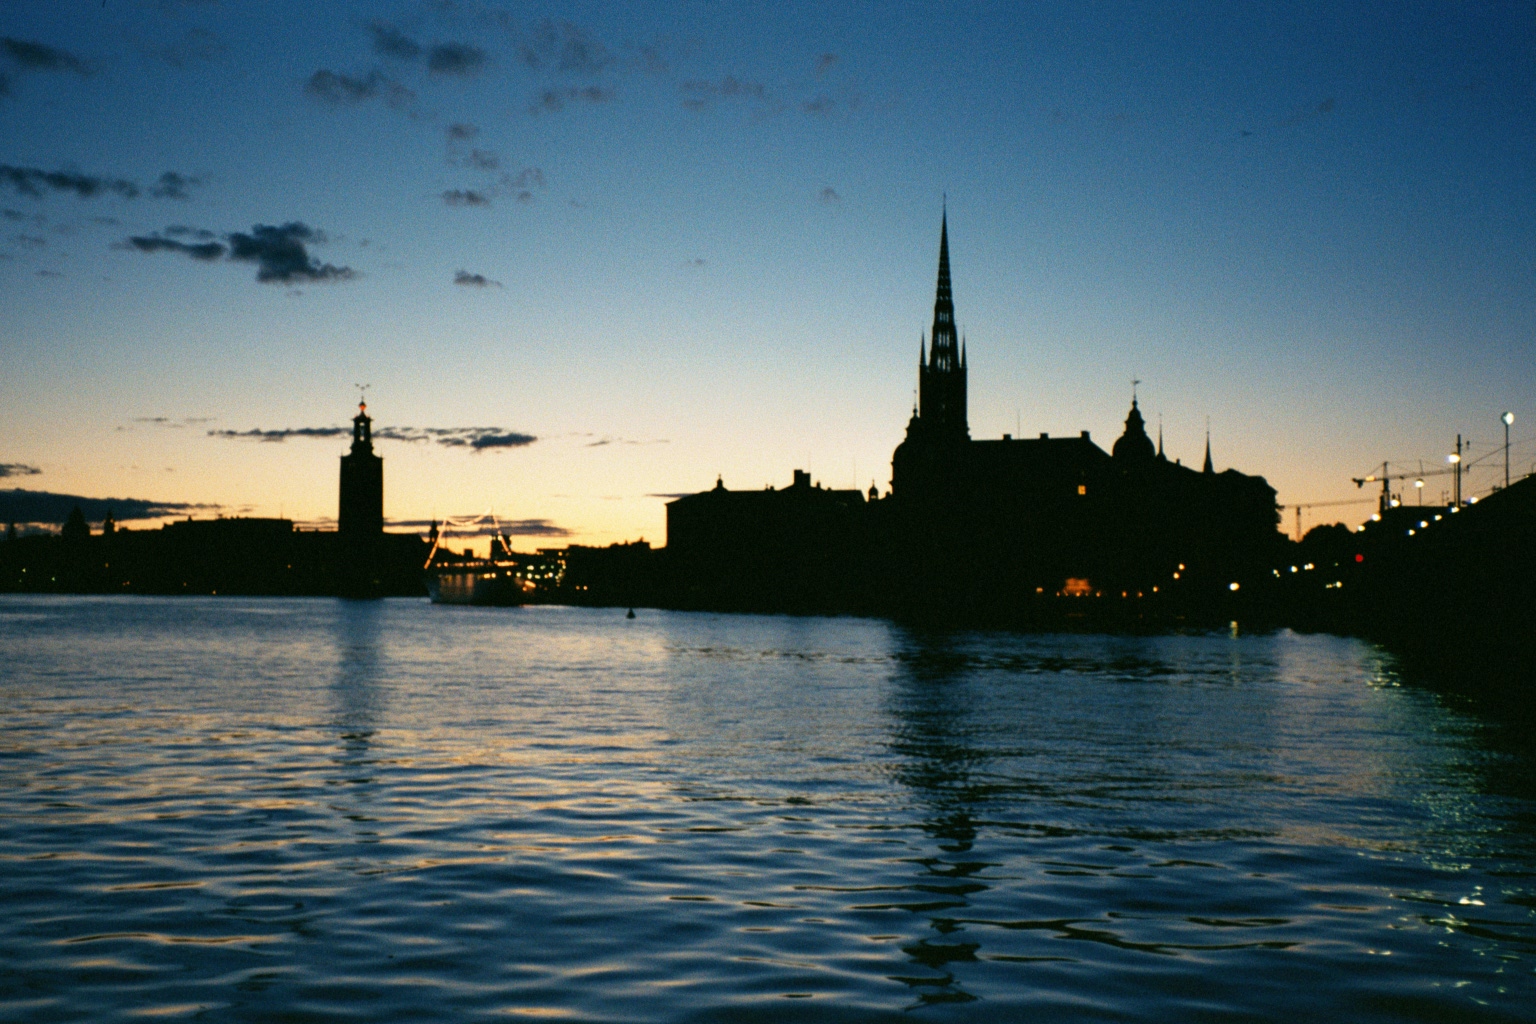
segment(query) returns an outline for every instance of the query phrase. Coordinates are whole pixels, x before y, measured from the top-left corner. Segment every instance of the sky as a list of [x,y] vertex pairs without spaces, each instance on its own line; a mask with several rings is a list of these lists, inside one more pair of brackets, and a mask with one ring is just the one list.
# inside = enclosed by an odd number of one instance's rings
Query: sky
[[[117,500],[131,515],[282,515],[309,524],[334,520],[344,435],[363,383],[385,467],[385,516],[399,524],[492,511],[530,546],[665,539],[665,500],[710,487],[784,486],[799,467],[827,487],[885,488],[912,406],[920,334],[931,325],[940,216],[947,200],[957,322],[968,339],[971,436],[1090,433],[1106,450],[1121,431],[1133,388],[1171,458],[1200,462],[1208,423],[1215,464],[1268,478],[1294,527],[1293,505],[1372,498],[1350,481],[1389,461],[1396,471],[1441,470],[1459,432],[1471,442],[1469,493],[1503,482],[1503,411],[1514,412],[1510,460],[1517,476],[1536,465],[1536,11],[1527,0],[1456,3],[577,3],[0,0],[0,487]],[[1370,504],[1306,508],[1304,526],[1368,516]],[[1425,476],[1426,501],[1450,491],[1448,476]]]

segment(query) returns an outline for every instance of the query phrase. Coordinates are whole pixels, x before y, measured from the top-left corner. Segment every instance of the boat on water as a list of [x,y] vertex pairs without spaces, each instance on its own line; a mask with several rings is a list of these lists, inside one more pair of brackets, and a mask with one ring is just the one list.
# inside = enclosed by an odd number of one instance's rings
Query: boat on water
[[489,557],[476,557],[467,549],[461,553],[449,549],[442,543],[450,526],[462,527],[479,524],[479,518],[465,521],[447,520],[441,533],[435,521],[429,535],[432,546],[423,571],[426,585],[431,603],[467,605],[519,605],[527,602],[537,587],[529,577],[523,559],[511,551],[506,539],[493,519]]

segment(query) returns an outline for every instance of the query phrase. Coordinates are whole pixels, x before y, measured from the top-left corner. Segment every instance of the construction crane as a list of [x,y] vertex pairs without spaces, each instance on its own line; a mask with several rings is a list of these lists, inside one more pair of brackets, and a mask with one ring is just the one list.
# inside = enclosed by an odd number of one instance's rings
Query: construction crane
[[1291,508],[1295,510],[1296,516],[1295,538],[1298,543],[1302,540],[1302,509],[1325,507],[1345,506],[1367,504],[1372,503],[1376,499],[1361,498],[1357,499],[1299,503],[1288,506],[1281,505],[1280,509]]
[[[1392,506],[1392,498],[1390,490],[1391,481],[1397,480],[1412,479],[1422,482],[1423,478],[1432,476],[1449,475],[1457,471],[1459,463],[1449,468],[1409,473],[1391,473],[1389,463],[1383,462],[1380,474],[1374,473],[1361,478],[1351,478],[1358,489],[1365,484],[1380,481],[1382,488],[1378,501],[1379,505],[1378,511],[1384,515]],[[1458,449],[1460,444],[1458,438]]]

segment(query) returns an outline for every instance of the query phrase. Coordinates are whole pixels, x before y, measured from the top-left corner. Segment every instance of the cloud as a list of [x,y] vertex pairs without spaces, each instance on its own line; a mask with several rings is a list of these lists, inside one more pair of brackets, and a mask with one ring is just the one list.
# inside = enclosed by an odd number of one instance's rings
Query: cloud
[[523,169],[514,177],[503,178],[505,183],[517,188],[537,187],[542,188],[546,186],[545,177],[541,169],[537,167],[528,167]]
[[547,19],[534,27],[528,36],[518,47],[520,59],[530,68],[539,69],[550,66],[563,73],[597,75],[612,62],[612,56],[605,46],[576,25],[566,21],[557,22]]
[[138,185],[127,179],[96,176],[67,171],[47,171],[33,167],[22,167],[0,164],[0,185],[7,185],[19,194],[41,199],[45,190],[57,192],[71,192],[83,199],[109,193],[132,199],[138,197],[142,190]]
[[[497,449],[525,447],[538,441],[536,436],[497,427],[420,428],[407,426],[385,426],[373,428],[373,439],[419,443],[431,443],[450,448],[467,448],[474,452]],[[281,443],[290,439],[337,438],[350,436],[351,427],[330,426],[269,429],[253,428],[248,430],[214,429],[207,432],[210,437],[238,440],[250,440],[267,443]]]
[[453,283],[462,286],[480,288],[491,287],[502,288],[502,282],[486,278],[483,274],[469,272],[461,269],[455,273]]
[[229,429],[214,429],[207,432],[208,436],[229,439],[254,440],[269,443],[280,443],[293,438],[328,438],[349,436],[352,429],[341,427],[302,427],[298,428],[264,429],[256,428],[242,431]]
[[63,524],[76,506],[80,508],[87,521],[99,522],[109,513],[119,521],[154,519],[186,514],[193,511],[217,509],[218,505],[159,501],[128,498],[94,498],[51,492],[14,489],[0,491],[0,521]]
[[686,268],[703,268],[707,265],[707,261],[701,257],[697,257],[686,261],[681,265]]
[[453,189],[442,192],[442,198],[444,203],[450,206],[465,206],[478,207],[491,205],[490,197],[485,193],[470,189]]
[[327,70],[319,70],[314,73],[305,85],[305,92],[323,101],[336,105],[361,103],[381,96],[386,104],[395,110],[411,104],[416,97],[414,92],[397,81],[375,70],[369,72],[366,79]]
[[506,535],[525,536],[561,537],[570,536],[572,531],[554,524],[549,520],[541,518],[505,521],[500,522],[501,532]]
[[674,492],[672,493],[649,493],[644,496],[653,499],[673,500],[691,496],[697,492]]
[[39,475],[43,472],[40,468],[26,464],[16,463],[0,463],[0,478]]
[[496,523],[483,521],[484,517],[478,514],[448,517],[455,520],[482,520],[465,524],[448,526],[441,521],[413,519],[386,519],[386,526],[407,529],[426,529],[435,524],[442,529],[445,543],[476,537],[501,535],[518,536],[566,537],[571,535],[571,530],[556,525],[547,519],[502,520]]
[[65,275],[59,272],[47,269],[40,269],[35,272],[35,276],[46,278],[61,278]]
[[375,19],[367,23],[366,27],[373,38],[373,47],[376,52],[384,56],[405,60],[413,60],[422,54],[422,46],[403,34],[400,30],[385,22]]
[[12,37],[0,37],[0,50],[16,65],[27,71],[71,71],[83,76],[89,75],[89,70],[83,62],[66,51],[43,44],[16,39]]
[[803,103],[802,108],[806,113],[815,114],[824,114],[832,112],[835,108],[836,104],[834,100],[824,95],[819,95],[814,98]]
[[158,198],[170,198],[180,200],[185,200],[189,199],[188,188],[202,183],[199,178],[186,176],[170,171],[165,171],[149,190],[151,196]]
[[584,447],[598,447],[616,444],[636,446],[669,443],[668,439],[636,439],[605,436],[599,439],[586,443]]
[[12,239],[17,245],[28,248],[41,248],[47,246],[47,240],[45,237],[22,234],[18,234]]
[[200,425],[212,421],[214,417],[188,417],[178,420],[165,416],[154,416],[152,417],[135,417],[132,422],[156,425],[173,429],[181,429],[190,425]]
[[823,188],[820,192],[818,198],[823,204],[836,205],[841,203],[841,197],[837,191],[829,186]]
[[326,242],[324,234],[300,222],[291,222],[280,226],[255,224],[249,233],[233,232],[223,236],[222,243],[212,231],[174,224],[161,233],[130,237],[113,247],[146,253],[177,252],[203,262],[213,262],[227,255],[229,261],[253,262],[258,266],[256,281],[263,283],[333,282],[353,279],[358,275],[353,269],[320,262],[308,253],[306,245]]
[[473,167],[480,170],[496,170],[499,166],[499,156],[492,151],[473,149],[467,159],[469,164]]
[[488,61],[488,54],[483,50],[468,44],[458,43],[446,43],[432,46],[428,54],[428,68],[431,73],[467,76],[478,73]]
[[815,72],[818,77],[822,76],[838,62],[839,58],[835,54],[829,53],[823,53],[818,58],[816,65]]
[[564,110],[567,103],[586,103],[593,104],[611,101],[615,95],[612,90],[596,86],[589,86],[581,88],[547,89],[541,91],[528,108],[528,113],[535,114],[543,112],[555,113]]
[[468,141],[473,139],[479,135],[480,130],[477,126],[467,123],[451,123],[445,129],[447,137],[450,142]]
[[264,283],[328,282],[349,280],[359,276],[352,269],[323,263],[309,256],[305,244],[325,242],[324,235],[300,222],[290,222],[280,226],[255,224],[249,234],[235,232],[228,235],[230,260],[254,262],[258,265],[256,281]]
[[145,253],[168,251],[183,253],[196,260],[207,261],[217,260],[225,254],[227,248],[219,242],[209,242],[189,243],[156,235],[148,236],[130,236],[123,245]]

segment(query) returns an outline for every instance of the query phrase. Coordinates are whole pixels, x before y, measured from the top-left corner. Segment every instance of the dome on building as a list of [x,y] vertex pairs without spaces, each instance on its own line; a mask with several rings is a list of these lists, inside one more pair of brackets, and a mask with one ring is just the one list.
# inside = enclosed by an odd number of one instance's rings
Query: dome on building
[[1115,442],[1112,448],[1112,454],[1116,459],[1135,458],[1151,458],[1156,454],[1153,443],[1146,433],[1144,420],[1139,411],[1135,397],[1125,423],[1124,433]]

